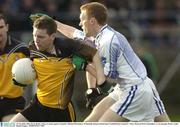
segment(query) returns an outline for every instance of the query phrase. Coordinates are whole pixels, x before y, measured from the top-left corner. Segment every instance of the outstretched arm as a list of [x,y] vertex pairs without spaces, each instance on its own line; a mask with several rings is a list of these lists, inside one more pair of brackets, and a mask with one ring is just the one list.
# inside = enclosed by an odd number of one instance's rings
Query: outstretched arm
[[74,39],[73,35],[75,31],[75,30],[79,30],[77,29],[76,28],[69,25],[67,25],[56,20],[54,21],[56,22],[58,31],[64,35],[69,38]]
[[36,14],[31,14],[29,17],[33,23],[36,19],[37,19],[43,16],[45,16],[55,21],[56,22],[58,31],[64,35],[69,38],[74,39],[73,35],[75,32],[76,31],[81,31],[77,29],[76,28],[69,25],[67,25],[63,23],[56,20],[55,20],[49,16],[45,14],[41,13],[34,13]]

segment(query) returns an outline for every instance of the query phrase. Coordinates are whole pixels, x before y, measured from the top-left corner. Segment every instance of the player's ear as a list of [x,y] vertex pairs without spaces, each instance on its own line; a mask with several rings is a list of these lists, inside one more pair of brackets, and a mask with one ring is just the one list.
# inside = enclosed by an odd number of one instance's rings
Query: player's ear
[[8,33],[9,29],[9,24],[6,24],[6,30]]
[[51,34],[51,38],[54,39],[55,39],[56,35],[56,33],[52,33],[54,34]]
[[93,16],[90,20],[90,23],[93,24],[94,24],[96,20]]

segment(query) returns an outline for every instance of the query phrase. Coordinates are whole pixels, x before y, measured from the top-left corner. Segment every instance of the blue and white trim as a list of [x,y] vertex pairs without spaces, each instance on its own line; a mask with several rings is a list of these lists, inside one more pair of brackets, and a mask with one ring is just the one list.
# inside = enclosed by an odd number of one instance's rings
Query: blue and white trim
[[132,102],[136,92],[138,88],[138,87],[136,84],[135,86],[131,86],[131,90],[130,90],[128,95],[126,99],[117,112],[120,116],[122,116],[128,108]]

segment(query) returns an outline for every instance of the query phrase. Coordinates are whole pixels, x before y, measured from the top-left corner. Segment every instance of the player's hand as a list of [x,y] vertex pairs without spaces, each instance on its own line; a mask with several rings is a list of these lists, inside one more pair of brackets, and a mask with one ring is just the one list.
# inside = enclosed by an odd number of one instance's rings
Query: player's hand
[[101,93],[105,95],[106,95],[112,92],[114,89],[113,83],[111,83],[106,81],[100,85],[97,85],[97,88],[100,92]]
[[19,83],[13,78],[12,80],[14,85],[16,85],[22,87],[26,87],[28,85]]
[[51,17],[46,14],[40,13],[34,13],[36,14],[31,14],[29,17],[33,23],[36,19],[37,19],[43,16],[45,16],[52,19]]
[[76,70],[85,70],[87,65],[87,64],[86,60],[82,57],[74,54],[72,58],[72,62],[75,67]]
[[96,98],[100,96],[101,95],[102,95],[98,89],[99,88],[90,88],[86,91],[85,95],[86,99],[86,108],[91,109],[91,111],[94,107],[96,102]]

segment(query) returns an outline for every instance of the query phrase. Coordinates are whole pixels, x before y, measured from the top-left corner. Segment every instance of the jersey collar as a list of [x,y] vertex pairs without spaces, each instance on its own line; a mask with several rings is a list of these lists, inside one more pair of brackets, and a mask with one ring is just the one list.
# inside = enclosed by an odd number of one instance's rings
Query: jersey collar
[[103,31],[105,29],[109,26],[107,24],[105,25],[102,27],[101,27],[100,31],[95,38],[96,39],[98,39],[101,34]]

